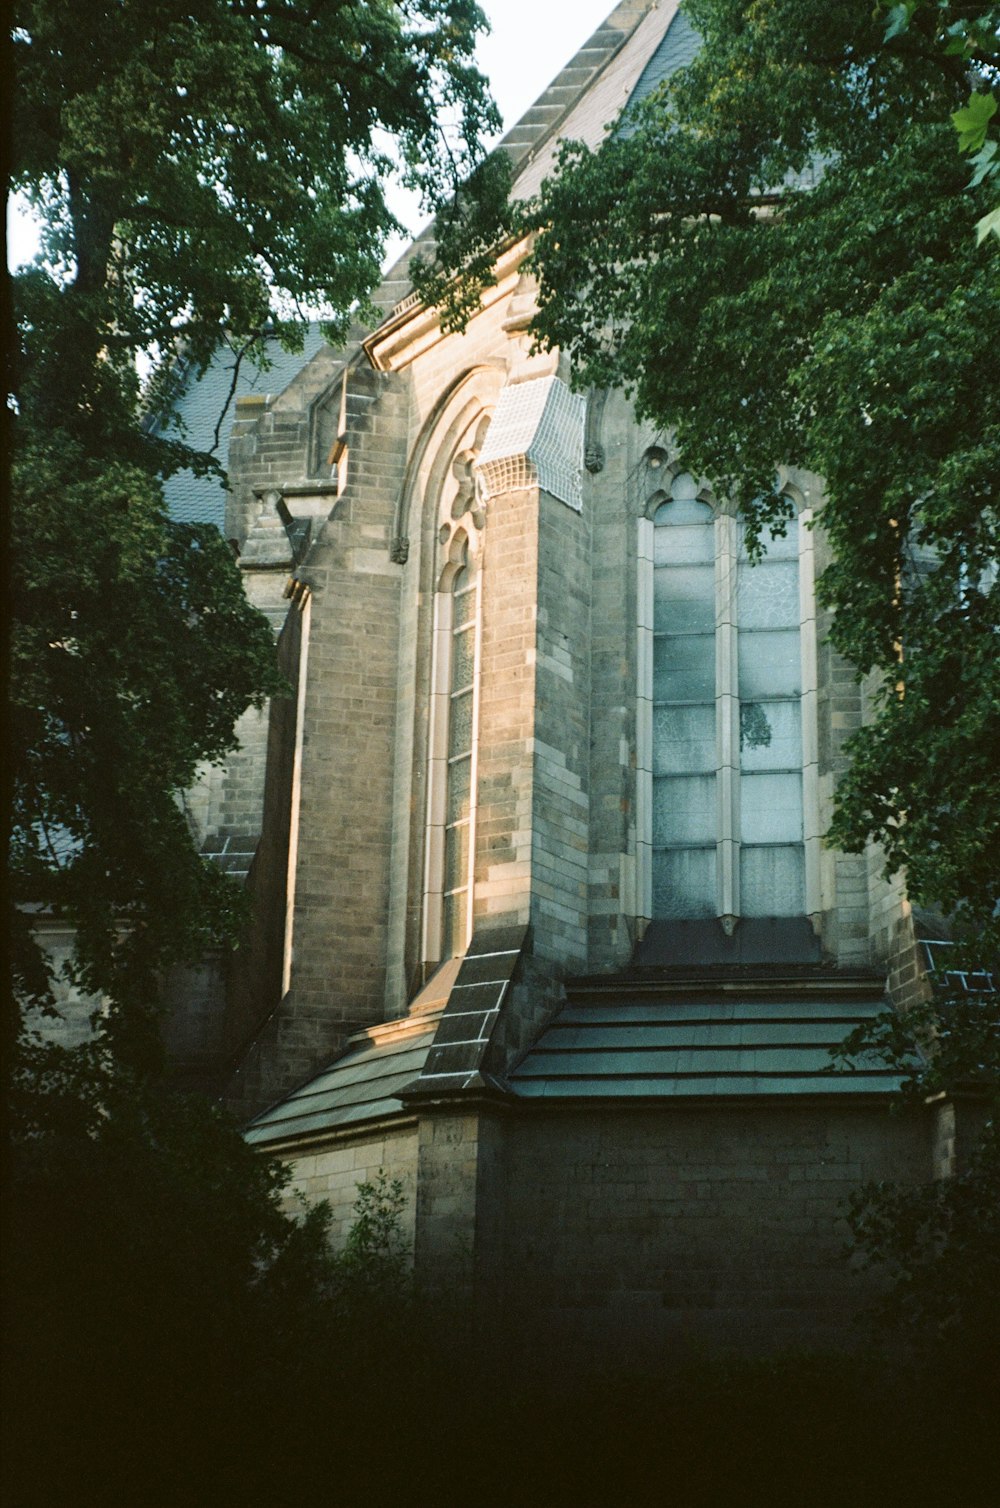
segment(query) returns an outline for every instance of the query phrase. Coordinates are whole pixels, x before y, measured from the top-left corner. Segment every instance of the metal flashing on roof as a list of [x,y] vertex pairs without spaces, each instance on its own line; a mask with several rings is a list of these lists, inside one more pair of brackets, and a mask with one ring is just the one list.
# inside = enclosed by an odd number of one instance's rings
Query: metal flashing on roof
[[835,979],[812,991],[801,983],[772,981],[749,993],[729,995],[704,983],[687,993],[682,984],[659,990],[652,984],[644,991],[609,982],[571,997],[510,1076],[510,1087],[519,1097],[548,1100],[717,1098],[891,1094],[900,1088],[903,1078],[878,1059],[850,1065],[835,1061],[832,1052],[850,1032],[885,1008],[881,992],[860,980],[838,993]]
[[520,957],[527,928],[518,926],[484,931],[474,937],[464,957],[446,961],[415,998],[406,1017],[368,1028],[349,1037],[343,1052],[328,1067],[251,1121],[243,1134],[251,1144],[262,1146],[320,1137],[409,1113],[409,1100],[490,1088],[491,1082],[481,1071],[499,1009]]
[[420,1074],[432,1044],[442,1007],[354,1034],[343,1053],[329,1067],[251,1121],[243,1135],[253,1145],[265,1145],[320,1133],[329,1133],[400,1113],[400,1092]]

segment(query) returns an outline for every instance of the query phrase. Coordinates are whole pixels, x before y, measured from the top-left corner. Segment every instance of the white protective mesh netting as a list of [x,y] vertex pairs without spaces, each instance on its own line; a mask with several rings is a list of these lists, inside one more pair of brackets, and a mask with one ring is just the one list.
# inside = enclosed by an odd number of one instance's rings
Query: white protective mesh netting
[[585,405],[583,398],[573,394],[559,378],[553,376],[529,380],[503,389],[475,467],[484,499],[538,486],[579,512],[582,507],[582,483]]

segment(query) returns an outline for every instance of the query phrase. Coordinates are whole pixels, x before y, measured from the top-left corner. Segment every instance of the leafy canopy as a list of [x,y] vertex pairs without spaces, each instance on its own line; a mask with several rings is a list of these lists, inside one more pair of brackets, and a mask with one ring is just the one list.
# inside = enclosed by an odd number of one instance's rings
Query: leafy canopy
[[[225,335],[235,350],[261,350],[265,328],[294,348],[304,315],[323,318],[341,334],[377,282],[386,237],[398,228],[385,194],[394,170],[435,209],[480,159],[479,135],[499,124],[472,52],[485,18],[472,0],[31,0],[16,0],[11,16],[16,78],[11,182],[28,195],[43,220],[42,255],[13,280],[18,342],[12,365],[9,420],[13,433],[13,884],[16,984],[22,1003],[49,1000],[48,964],[34,945],[26,906],[52,909],[76,928],[75,980],[108,1001],[103,1026],[136,1064],[155,1061],[155,985],[164,968],[236,935],[240,899],[197,854],[176,800],[200,762],[224,757],[243,709],[281,692],[268,626],[246,603],[229,549],[214,531],[171,523],[163,504],[162,480],[185,465],[205,474],[218,464],[140,416],[168,414],[178,348],[196,375]],[[136,372],[139,355],[154,367],[144,395]]]
[[473,60],[474,40],[486,21],[472,0],[124,0],[17,0],[12,17],[17,77],[13,182],[28,191],[45,218],[45,253],[82,290],[117,291],[115,339],[140,349],[182,336],[198,356],[212,351],[220,325],[243,336],[285,305],[325,310],[341,329],[350,308],[376,285],[386,235],[399,228],[386,203],[386,189],[397,172],[433,209],[479,160],[478,136],[500,123]]
[[[639,414],[673,433],[686,465],[738,502],[754,535],[785,516],[774,480],[780,463],[804,467],[825,479],[821,517],[834,557],[819,586],[824,603],[835,610],[831,640],[860,670],[875,673],[874,720],[851,740],[852,768],[841,786],[830,838],[849,852],[879,841],[890,872],[906,865],[911,895],[990,927],[1000,887],[1000,687],[997,670],[1000,436],[998,241],[991,236],[978,245],[973,226],[992,199],[988,180],[969,185],[951,117],[969,109],[970,66],[988,70],[995,32],[980,36],[983,7],[949,3],[908,9],[907,24],[886,40],[886,12],[862,0],[820,7],[808,0],[686,0],[704,48],[596,152],[570,142],[532,214],[540,298],[536,337],[570,355],[579,384],[620,385],[633,392]],[[938,30],[962,27],[962,47],[942,46]],[[979,109],[977,133],[993,120]]]

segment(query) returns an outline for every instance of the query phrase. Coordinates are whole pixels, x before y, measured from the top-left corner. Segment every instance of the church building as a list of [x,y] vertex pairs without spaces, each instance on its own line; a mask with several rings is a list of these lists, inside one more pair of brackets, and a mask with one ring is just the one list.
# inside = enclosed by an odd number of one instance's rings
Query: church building
[[[927,990],[927,949],[901,883],[886,882],[879,853],[849,857],[823,845],[846,739],[865,717],[865,687],[831,647],[814,586],[829,556],[820,526],[823,478],[788,468],[780,477],[795,519],[751,565],[735,509],[688,469],[669,436],[640,424],[618,391],[575,392],[564,357],[532,353],[533,286],[523,242],[503,252],[493,285],[463,334],[447,334],[411,289],[406,270],[416,242],[378,292],[382,322],[337,352],[314,338],[294,373],[238,400],[229,448],[225,533],[235,544],[248,595],[272,617],[291,694],[242,722],[240,751],[187,798],[203,850],[247,878],[255,921],[243,949],[185,979],[170,1048],[189,1078],[222,1085],[255,1146],[286,1159],[303,1193],[332,1202],[338,1232],[348,1229],[358,1182],[384,1171],[404,1184],[404,1227],[418,1285],[452,1305],[465,1300],[509,1338],[644,1365],[668,1355],[852,1345],[869,1288],[843,1258],[846,1198],[870,1178],[924,1179],[948,1170],[956,1133],[952,1106],[890,1115],[899,1080],[877,1062],[835,1065],[829,1051],[858,1023]],[[518,197],[536,193],[563,138],[597,144],[621,111],[690,59],[699,44],[674,0],[623,0],[506,138]]]

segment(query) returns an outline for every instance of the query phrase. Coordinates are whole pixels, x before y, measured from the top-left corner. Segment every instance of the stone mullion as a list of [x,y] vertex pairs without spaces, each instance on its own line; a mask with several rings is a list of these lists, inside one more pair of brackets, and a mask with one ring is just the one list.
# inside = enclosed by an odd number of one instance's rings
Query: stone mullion
[[803,770],[803,824],[805,891],[805,912],[816,920],[822,910],[821,875],[823,827],[820,815],[818,747],[818,647],[815,587],[815,556],[811,524],[813,516],[811,508],[799,513],[799,565],[801,648],[801,727]]
[[450,709],[450,679],[454,598],[449,583],[435,594],[435,618],[430,706],[425,867],[423,906],[422,960],[426,963],[438,963],[441,953],[446,809],[448,777],[448,736]]
[[716,661],[717,873],[717,907],[724,926],[729,932],[740,914],[739,870],[740,855],[740,737],[738,679],[736,590],[737,520],[730,513],[718,513],[715,527]]
[[641,923],[652,918],[652,876],[653,734],[654,527],[652,520],[641,518],[638,524],[637,598],[638,612],[637,662],[636,787],[636,814],[635,819],[637,870],[636,914]]

